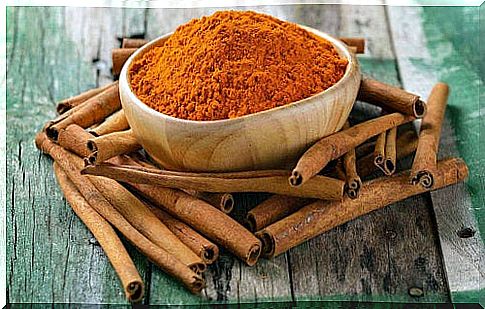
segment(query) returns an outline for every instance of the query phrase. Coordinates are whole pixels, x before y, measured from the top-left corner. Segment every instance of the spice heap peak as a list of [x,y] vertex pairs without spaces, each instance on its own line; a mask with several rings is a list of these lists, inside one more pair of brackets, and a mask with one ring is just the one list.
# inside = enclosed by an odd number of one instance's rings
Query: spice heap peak
[[135,94],[148,106],[164,114],[178,118],[202,121],[234,118],[285,105],[314,95],[330,87],[342,78],[349,62],[339,55],[331,43],[309,32],[295,24],[279,20],[270,16],[248,11],[220,11],[208,17],[193,20],[179,27],[163,46],[152,48],[130,66],[130,83]]

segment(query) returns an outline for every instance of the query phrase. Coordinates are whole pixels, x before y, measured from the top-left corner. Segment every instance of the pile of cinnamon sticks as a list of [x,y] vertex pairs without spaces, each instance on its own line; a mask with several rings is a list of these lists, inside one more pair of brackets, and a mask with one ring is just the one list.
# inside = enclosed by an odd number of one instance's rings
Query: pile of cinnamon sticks
[[[463,181],[469,172],[466,165],[459,157],[436,161],[441,128],[448,95],[448,86],[440,83],[434,87],[426,104],[417,96],[399,88],[363,77],[358,99],[382,107],[382,116],[364,122],[352,124],[348,122],[341,131],[323,138],[312,146],[300,157],[293,170],[268,170],[222,173],[197,173],[169,171],[155,166],[145,154],[132,132],[121,108],[117,82],[92,90],[62,101],[56,106],[60,115],[46,124],[36,137],[37,148],[54,159],[54,169],[59,185],[71,207],[97,239],[118,274],[127,297],[132,302],[140,301],[144,293],[143,281],[115,229],[166,273],[176,278],[192,292],[200,292],[205,284],[203,274],[209,264],[217,260],[220,245],[252,267],[261,256],[272,258],[305,241],[353,219],[408,197]],[[275,194],[248,212],[245,227],[228,215],[234,206],[233,192],[266,192]],[[419,137],[412,128],[398,135],[397,127],[422,117]],[[397,161],[415,153],[412,169],[396,173]],[[146,41],[123,40],[123,53],[130,54]],[[114,71],[120,68],[115,59],[120,52],[113,52]]]

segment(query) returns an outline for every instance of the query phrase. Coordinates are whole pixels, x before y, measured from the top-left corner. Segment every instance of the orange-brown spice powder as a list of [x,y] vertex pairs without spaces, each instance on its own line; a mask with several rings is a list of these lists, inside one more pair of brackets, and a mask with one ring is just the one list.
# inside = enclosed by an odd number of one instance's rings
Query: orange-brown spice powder
[[332,44],[292,23],[282,21],[267,15],[252,12],[222,11],[209,16],[193,20],[179,27],[163,46],[153,48],[132,64],[130,71],[130,81],[133,91],[145,104],[162,113],[178,118],[194,120],[213,120],[234,118],[288,104],[311,96],[328,88],[337,82],[344,75],[348,61],[339,55]]

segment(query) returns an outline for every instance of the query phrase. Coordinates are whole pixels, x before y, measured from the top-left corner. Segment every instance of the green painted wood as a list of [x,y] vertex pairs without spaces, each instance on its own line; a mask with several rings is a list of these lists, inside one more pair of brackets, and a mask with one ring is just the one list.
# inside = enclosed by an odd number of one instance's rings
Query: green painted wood
[[[455,46],[466,41],[471,50],[478,49],[475,38],[453,40],[453,31],[466,36],[467,33],[478,33],[478,23],[461,22],[455,25],[443,21],[448,14],[451,21],[459,18],[461,10],[474,14],[478,13],[478,8],[398,8],[390,7],[388,11],[391,18],[391,25],[401,78],[406,88],[426,98],[434,84],[439,81],[447,82],[450,86],[451,90],[440,142],[439,157],[460,156],[464,158],[470,168],[469,178],[466,182],[431,193],[445,269],[452,300],[456,302],[467,301],[483,292],[483,282],[485,275],[483,270],[485,251],[480,233],[483,229],[483,222],[477,226],[483,211],[484,186],[481,180],[485,171],[483,166],[484,160],[480,152],[483,139],[480,134],[481,118],[480,93],[484,91],[483,82],[477,73],[477,64],[463,50],[463,46]],[[412,25],[414,30],[411,34],[407,29]]]
[[[84,48],[66,34],[72,22],[68,17],[64,8],[30,8],[10,7],[7,11],[8,28],[7,45],[8,76],[7,81],[7,270],[8,298],[10,302],[55,303],[127,303],[117,277],[101,249],[92,236],[66,203],[53,177],[51,160],[38,152],[33,143],[35,134],[47,120],[54,117],[56,101],[96,85],[97,70],[91,58],[86,59]],[[131,248],[130,252],[142,276],[148,262],[140,254]],[[86,19],[79,23],[89,32],[90,21]]]
[[[296,300],[345,300],[407,302],[444,302],[449,300],[447,287],[439,250],[436,246],[435,232],[429,196],[423,195],[408,199],[367,215],[319,236],[289,251],[293,278],[301,278],[293,281]],[[337,28],[335,34],[339,36],[363,36],[372,44],[367,47],[367,54],[359,57],[363,73],[379,80],[399,86],[400,83],[387,22],[384,7],[366,7],[340,6],[348,19]],[[361,121],[365,118],[379,116],[380,109],[358,102],[351,113],[352,119]],[[414,297],[409,294],[410,288],[418,288],[423,290],[422,297]]]

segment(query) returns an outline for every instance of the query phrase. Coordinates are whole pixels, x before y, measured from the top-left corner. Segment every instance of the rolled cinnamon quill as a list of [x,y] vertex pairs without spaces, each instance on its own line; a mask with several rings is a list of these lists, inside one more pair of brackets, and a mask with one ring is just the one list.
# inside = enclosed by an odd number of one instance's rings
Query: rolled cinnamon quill
[[343,37],[338,38],[343,42],[350,47],[354,47],[355,49],[355,53],[360,53],[358,54],[364,53],[365,49],[365,38]]
[[62,169],[57,163],[54,163],[54,171],[59,185],[72,209],[94,236],[99,243],[118,276],[121,282],[127,298],[130,302],[139,302],[143,298],[144,292],[144,284],[132,260],[115,231],[107,221],[91,207]]
[[383,165],[384,167],[384,171],[386,175],[391,175],[395,172],[396,166],[396,145],[397,131],[397,127],[394,127],[389,130],[386,135],[385,153],[385,157]]
[[91,154],[91,152],[88,148],[86,144],[86,140],[93,137],[92,135],[76,124],[72,124],[63,129],[59,130],[57,143],[64,148],[73,152],[77,154],[82,157],[85,157]]
[[121,48],[139,48],[149,42],[148,41],[148,40],[143,39],[131,38],[123,38]]
[[385,131],[379,134],[375,144],[374,155],[374,165],[384,172],[385,150],[387,132]]
[[[343,168],[345,173],[345,177],[346,187],[345,189],[347,194],[350,198],[357,198],[359,194],[360,189],[362,185],[362,181],[357,172],[356,163],[356,153],[355,148],[351,148],[348,152],[344,154],[342,162]],[[347,122],[343,129],[349,129],[351,125]]]
[[80,107],[65,117],[61,117],[59,121],[54,121],[49,123],[45,130],[49,138],[57,141],[59,131],[71,124],[76,124],[83,128],[86,128],[100,122],[113,113],[121,108],[121,105],[118,90],[118,83],[109,86],[106,90],[92,97],[79,106]]
[[123,110],[119,110],[109,117],[103,122],[93,129],[88,131],[93,135],[98,136],[105,135],[110,133],[122,131],[126,130],[130,128],[128,122],[126,118]]
[[248,212],[246,218],[246,223],[251,231],[254,232],[258,231],[267,226],[287,216],[313,201],[312,199],[307,199],[281,195],[273,195]]
[[415,118],[398,113],[393,113],[376,118],[356,125],[333,134],[324,138],[317,142],[306,151],[299,160],[296,166],[293,170],[289,180],[290,185],[294,187],[298,187],[314,178],[317,173],[323,169],[330,161],[338,158],[350,150],[353,149],[370,138],[379,134],[389,129],[413,120]]
[[[397,138],[396,143],[396,161],[397,161],[410,155],[416,150],[418,142],[417,136],[415,132],[410,130],[411,131],[407,131]],[[374,172],[376,167],[374,163],[374,155],[375,154],[371,153],[365,156],[364,156],[358,160],[357,164],[357,168],[358,174],[362,177],[368,176]]]
[[183,283],[192,293],[199,293],[205,284],[203,279],[186,265],[181,262],[172,255],[152,242],[130,224],[120,213],[103,195],[90,180],[95,177],[87,177],[80,175],[79,171],[83,165],[82,159],[50,141],[45,133],[39,133],[36,137],[36,146],[43,152],[51,156],[54,160],[64,171],[90,205],[111,224],[117,229],[136,247],[151,260],[163,270]]
[[198,198],[203,200],[217,208],[223,212],[227,214],[231,213],[234,207],[234,199],[231,193],[221,193],[203,192],[190,190],[188,193]]
[[428,112],[422,120],[419,136],[419,140],[411,171],[411,182],[414,184],[419,184],[425,188],[429,188],[433,187],[434,179],[434,175],[436,171],[436,163],[442,124],[444,117],[449,91],[448,85],[444,83],[437,83],[433,88],[428,99]]
[[[389,177],[388,176],[372,180],[364,183],[358,199],[351,199],[345,196],[343,201],[317,201],[304,207],[287,217],[265,228],[256,234],[263,242],[263,255],[267,257],[274,257],[302,243],[335,227],[375,210],[415,195],[425,192],[429,190],[420,186],[416,186],[409,183],[409,170]],[[434,188],[438,189],[464,180],[469,173],[466,164],[460,158],[451,158],[439,162],[437,168],[437,175]]]
[[86,101],[87,100],[102,92],[114,84],[112,83],[104,86],[93,89],[88,90],[80,94],[63,100],[59,102],[56,108],[58,114],[62,114]]
[[426,113],[426,103],[420,100],[419,96],[410,93],[400,88],[371,79],[367,78],[362,78],[360,88],[358,94],[357,99],[366,102],[379,106],[386,110],[399,112],[406,115],[410,115],[421,119]]
[[160,209],[155,207],[151,207],[150,209],[175,235],[207,264],[212,264],[218,258],[219,254],[219,250],[217,246],[213,243],[205,238],[186,224],[179,220],[175,218],[166,212]]
[[[340,200],[343,195],[345,182],[341,180],[336,179],[319,175],[311,178],[304,185],[297,188],[291,187],[288,183],[288,177],[289,173],[286,171],[276,171],[275,176],[249,177],[251,173],[245,172],[241,172],[248,178],[240,178],[237,173],[223,173],[206,175],[193,173],[174,172],[135,166],[116,165],[107,163],[102,163],[98,165],[86,166],[81,173],[92,175],[102,176],[129,183],[148,184],[156,185],[164,187],[181,189],[198,190],[206,192],[264,192],[309,198],[329,199]],[[256,173],[264,174],[264,171],[256,171]],[[226,174],[231,174],[232,178],[228,178]]]
[[116,132],[92,138],[87,141],[87,148],[92,152],[88,155],[87,160],[88,164],[97,164],[116,156],[133,152],[142,148],[138,142],[131,129],[126,131]]
[[136,48],[118,48],[112,50],[112,74],[116,76],[120,74],[124,64],[129,57],[138,49]]

